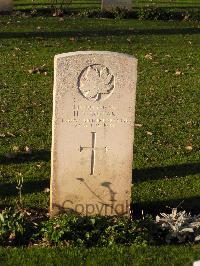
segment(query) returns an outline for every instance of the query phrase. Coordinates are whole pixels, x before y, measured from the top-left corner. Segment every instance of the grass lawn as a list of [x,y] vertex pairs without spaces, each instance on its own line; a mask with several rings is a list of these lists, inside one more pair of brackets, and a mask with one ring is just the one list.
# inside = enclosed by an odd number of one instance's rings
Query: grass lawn
[[147,266],[151,265],[156,266],[192,266],[192,262],[200,259],[200,245],[191,246],[175,246],[157,247],[139,248],[133,247],[127,248],[123,247],[101,248],[84,249],[82,248],[56,248],[52,249],[46,248],[32,248],[24,249],[20,248],[10,249],[0,249],[0,255],[1,265],[7,266],[8,265],[18,265],[23,266],[27,265],[31,266],[40,265],[55,265],[71,265],[75,266],[80,265],[85,265],[89,266],[92,265],[96,266],[101,265],[122,265],[127,266],[131,265],[138,266]]
[[[133,8],[150,7],[161,7],[173,9],[181,9],[185,10],[199,8],[200,4],[199,0],[180,0],[182,1],[176,0],[170,1],[162,0],[134,0],[133,3]],[[33,1],[29,0],[14,0],[14,6],[16,10],[22,10],[34,8],[40,9],[43,8],[49,8],[51,5],[51,0],[37,0]],[[101,1],[99,0],[73,0],[69,6],[70,9],[74,10],[89,9],[93,9],[100,8],[101,6]],[[66,0],[65,3],[70,2],[70,0]],[[62,2],[63,1],[58,1],[58,3]]]
[[[198,22],[174,22],[98,19],[39,17],[32,18],[9,16],[0,16],[0,101],[1,105],[0,126],[0,207],[15,205],[17,197],[16,182],[22,175],[24,179],[22,194],[24,205],[31,208],[48,209],[49,203],[49,195],[44,189],[49,187],[50,167],[51,127],[52,105],[53,73],[53,59],[55,54],[80,50],[105,50],[121,52],[135,55],[139,60],[138,74],[136,120],[133,169],[133,191],[132,196],[134,215],[139,216],[142,210],[146,213],[156,214],[162,211],[170,211],[168,207],[175,207],[181,203],[181,208],[196,213],[200,213],[200,167],[199,163],[200,151],[199,109],[200,101],[199,89],[200,85],[199,73],[200,59],[200,26]],[[118,264],[130,265],[136,257],[134,265],[191,265],[192,259],[198,259],[200,248],[199,244],[194,246],[153,247],[146,249],[124,248],[114,251],[108,249],[78,250],[70,250],[56,249],[50,252],[46,249],[28,249],[22,252],[21,249],[0,249],[0,261],[5,265],[25,265],[25,259],[29,265],[37,265],[43,253],[44,265],[53,265],[54,259],[57,264],[72,261],[71,265],[83,261],[87,264],[90,259],[94,265],[101,263],[107,264],[113,259],[113,265]],[[30,74],[29,70],[43,65],[46,73],[36,74]],[[32,149],[32,154],[28,155],[23,154],[26,146]],[[14,158],[10,158],[12,153],[17,150],[23,153]],[[5,264],[9,255],[10,264]]]

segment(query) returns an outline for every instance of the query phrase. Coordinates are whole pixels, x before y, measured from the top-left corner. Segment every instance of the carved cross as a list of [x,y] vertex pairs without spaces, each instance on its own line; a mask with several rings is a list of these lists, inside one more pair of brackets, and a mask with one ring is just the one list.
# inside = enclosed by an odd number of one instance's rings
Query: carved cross
[[95,156],[96,150],[103,150],[107,151],[107,146],[106,146],[102,148],[97,148],[96,145],[96,132],[91,132],[92,136],[92,145],[91,147],[87,147],[86,145],[86,147],[80,146],[80,152],[82,152],[84,148],[85,149],[91,149],[91,170],[90,175],[94,175],[95,167]]

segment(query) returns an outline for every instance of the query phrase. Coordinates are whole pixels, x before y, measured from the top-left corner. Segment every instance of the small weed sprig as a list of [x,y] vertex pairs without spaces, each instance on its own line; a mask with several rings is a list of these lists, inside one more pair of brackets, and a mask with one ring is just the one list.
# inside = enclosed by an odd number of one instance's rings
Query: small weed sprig
[[22,177],[20,173],[20,177],[17,181],[16,189],[18,190],[19,198],[19,203],[21,207],[22,205],[22,195],[23,181],[23,175]]

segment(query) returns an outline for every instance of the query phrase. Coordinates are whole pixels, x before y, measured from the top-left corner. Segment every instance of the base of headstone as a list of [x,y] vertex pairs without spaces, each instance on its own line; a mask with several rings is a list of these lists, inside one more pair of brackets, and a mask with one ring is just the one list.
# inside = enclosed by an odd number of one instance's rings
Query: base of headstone
[[130,0],[102,0],[101,9],[101,10],[108,11],[113,11],[117,9],[121,9],[130,10],[132,9],[132,1]]
[[6,13],[4,14],[12,12],[13,6],[13,1],[11,0],[0,0],[0,13],[2,14]]
[[194,261],[193,264],[193,266],[200,266],[200,260],[196,261]]

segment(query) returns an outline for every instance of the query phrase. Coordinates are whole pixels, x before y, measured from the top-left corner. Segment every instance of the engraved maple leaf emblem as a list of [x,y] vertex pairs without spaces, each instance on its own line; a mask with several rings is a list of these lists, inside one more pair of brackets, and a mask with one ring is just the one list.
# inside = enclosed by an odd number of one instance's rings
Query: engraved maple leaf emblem
[[100,65],[94,65],[87,67],[82,74],[80,78],[79,85],[79,89],[85,98],[95,101],[101,100],[105,98],[112,93],[112,92],[114,88],[114,77],[109,71],[107,67]]

